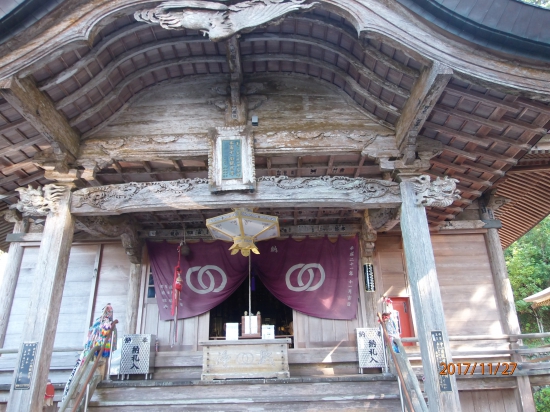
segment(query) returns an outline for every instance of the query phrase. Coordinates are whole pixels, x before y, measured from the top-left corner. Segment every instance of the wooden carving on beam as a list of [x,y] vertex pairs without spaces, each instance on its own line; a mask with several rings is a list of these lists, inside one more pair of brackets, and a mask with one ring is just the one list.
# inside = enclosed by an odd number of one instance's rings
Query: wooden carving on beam
[[141,257],[142,243],[139,237],[136,225],[126,216],[120,216],[114,217],[108,216],[104,217],[100,216],[82,216],[75,219],[75,228],[86,232],[94,236],[120,237],[124,248],[131,263],[137,264],[141,263]]
[[38,187],[36,190],[29,185],[28,188],[20,188],[14,189],[20,192],[20,202],[10,206],[10,209],[16,209],[24,215],[22,216],[44,216],[57,211],[57,201],[64,195],[65,191],[70,188],[66,185],[48,184],[44,188]]
[[171,210],[243,207],[302,207],[347,207],[363,209],[371,207],[397,207],[401,203],[399,183],[372,179],[332,176],[293,178],[283,176],[275,177],[265,176],[257,179],[257,187],[255,193],[245,193],[236,190],[220,196],[212,195],[208,179],[182,179],[173,181],[130,183],[85,188],[75,191],[72,196],[71,213],[82,216],[110,215],[141,211]]
[[314,188],[325,185],[337,190],[348,191],[354,191],[364,195],[364,200],[381,197],[387,194],[399,195],[399,187],[395,183],[363,178],[351,178],[340,176],[329,176],[315,177],[297,178],[291,179],[286,176],[266,176],[258,178],[258,182],[266,182],[282,189]]
[[456,200],[461,198],[460,193],[456,188],[456,184],[460,181],[447,176],[443,179],[438,177],[435,181],[431,182],[430,176],[426,175],[421,175],[410,180],[414,183],[414,189],[416,196],[416,204],[420,206],[433,207],[446,207],[452,204]]
[[226,39],[244,30],[251,29],[275,21],[289,13],[311,9],[316,3],[306,4],[304,0],[249,0],[231,5],[227,5],[214,2],[190,0],[165,1],[155,8],[138,11],[133,15],[137,21],[153,24],[158,24],[165,29],[172,30],[188,29],[201,31],[213,41],[218,41]]

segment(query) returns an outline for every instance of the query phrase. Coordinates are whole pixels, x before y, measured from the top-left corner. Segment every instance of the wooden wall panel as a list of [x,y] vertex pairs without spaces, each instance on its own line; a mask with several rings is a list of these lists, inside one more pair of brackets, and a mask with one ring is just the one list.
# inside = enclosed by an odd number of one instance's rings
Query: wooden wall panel
[[447,325],[449,335],[465,335],[502,334],[499,315],[496,305],[495,292],[487,251],[483,234],[462,234],[458,235],[432,235],[432,242]]
[[105,244],[103,247],[103,254],[100,267],[94,311],[93,319],[101,315],[102,310],[108,302],[112,305],[114,313],[114,318],[119,320],[117,328],[120,337],[126,333],[126,312],[128,285],[131,264],[121,244]]
[[514,389],[508,389],[504,390],[495,390],[473,391],[460,391],[459,394],[461,404],[462,412],[518,412],[514,394]]
[[383,296],[408,296],[406,272],[401,238],[397,236],[380,236],[376,242],[375,257],[375,270],[380,270],[382,273],[382,280]]
[[[81,245],[72,247],[70,255],[57,328],[54,347],[82,347],[89,327],[87,320],[88,301],[90,297],[90,290],[94,273],[94,263],[97,251],[97,245]],[[18,348],[24,323],[26,318],[39,248],[40,247],[25,247],[19,277],[9,321],[4,348]],[[57,382],[63,382],[77,359],[78,352],[64,353],[54,352],[51,363],[51,368],[55,370],[67,370],[62,372],[52,372],[49,376]],[[15,366],[16,354],[6,354],[0,358],[0,370],[9,370]],[[11,383],[11,374],[0,377],[0,383]]]
[[[174,321],[164,321],[160,320],[158,307],[156,298],[147,298],[144,292],[144,299],[141,318],[142,318],[141,333],[154,334],[159,342],[160,349],[164,350],[168,349],[182,351],[195,351],[202,350],[198,342],[209,340],[209,332],[210,312],[190,318],[177,320],[177,342],[172,346],[172,338],[174,325]],[[147,288],[146,284],[143,288]]]

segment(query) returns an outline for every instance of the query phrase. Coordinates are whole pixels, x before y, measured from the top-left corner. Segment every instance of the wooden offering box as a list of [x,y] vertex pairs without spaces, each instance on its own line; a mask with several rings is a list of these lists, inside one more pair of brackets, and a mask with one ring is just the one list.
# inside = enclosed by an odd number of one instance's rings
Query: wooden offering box
[[289,378],[288,353],[288,344],[292,342],[289,338],[282,339],[251,339],[235,341],[215,341],[199,342],[203,349],[203,364],[201,380],[248,378]]

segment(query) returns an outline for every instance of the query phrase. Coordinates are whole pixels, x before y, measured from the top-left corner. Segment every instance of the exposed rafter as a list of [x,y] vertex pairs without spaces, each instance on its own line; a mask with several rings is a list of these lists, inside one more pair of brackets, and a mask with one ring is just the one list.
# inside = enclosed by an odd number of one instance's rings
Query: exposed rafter
[[54,161],[71,162],[78,157],[80,143],[78,134],[69,124],[63,115],[57,111],[49,98],[39,91],[31,78],[19,79],[14,77],[0,81],[0,92],[5,99],[38,131],[49,141],[53,150]]
[[449,67],[439,62],[435,61],[430,68],[424,69],[415,84],[413,88],[396,126],[396,138],[398,147],[403,154],[405,164],[412,164],[416,157],[416,138],[422,128],[425,121],[431,112],[452,76],[453,72]]

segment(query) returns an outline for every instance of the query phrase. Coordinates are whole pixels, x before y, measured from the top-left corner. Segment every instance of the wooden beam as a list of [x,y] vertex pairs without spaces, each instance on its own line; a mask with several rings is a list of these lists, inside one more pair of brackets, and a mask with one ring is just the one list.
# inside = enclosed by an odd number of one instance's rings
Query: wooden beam
[[0,156],[4,156],[15,151],[20,150],[26,147],[37,144],[44,141],[46,139],[41,135],[35,137],[18,142],[10,146],[0,149]]
[[22,118],[6,124],[0,126],[0,134],[2,134],[10,132],[15,129],[21,126],[27,122],[27,120],[23,118]]
[[121,184],[86,188],[74,192],[71,212],[76,215],[110,215],[141,211],[142,212],[162,210],[191,210],[219,208],[246,207],[348,207],[354,209],[361,209],[398,206],[400,202],[399,186],[395,183],[381,180],[359,178],[333,177],[317,177],[289,178],[281,177],[258,177],[256,192],[252,193],[234,192],[218,196],[210,193],[208,179],[184,179],[173,181]]
[[500,136],[493,133],[490,133],[482,137],[470,134],[431,122],[425,122],[424,127],[428,129],[431,129],[444,134],[458,139],[467,143],[473,142],[485,148],[494,143],[504,143],[525,150],[529,150],[532,146],[504,136]]
[[65,154],[69,154],[73,158],[77,158],[79,153],[79,147],[80,143],[78,134],[69,124],[66,118],[55,109],[54,105],[48,96],[39,91],[31,78],[19,79],[11,76],[11,78],[0,81],[0,93],[29,123],[49,141],[52,146],[54,153],[58,155]]
[[[477,102],[478,101],[482,102],[490,106],[502,108],[515,113],[519,113],[521,109],[521,105],[515,102],[510,102],[482,93],[469,89],[464,88],[451,83],[449,83],[446,88],[445,92],[457,96],[462,96],[470,99],[469,100]],[[548,107],[548,108],[550,112],[550,107]]]
[[443,105],[436,105],[434,109],[439,112],[459,118],[466,121],[470,121],[490,128],[498,131],[502,131],[508,126],[518,127],[537,134],[546,134],[547,129],[518,120],[509,118],[496,121],[489,119],[470,113],[459,110],[455,108],[451,108]]
[[[416,138],[428,116],[437,102],[451,78],[453,73],[452,69],[440,62],[434,61],[431,68],[424,69],[417,80],[412,89],[411,94],[404,107],[396,126],[396,141],[401,153],[406,153],[405,164],[412,164],[415,158]],[[412,152],[405,151],[407,147],[412,148]]]

